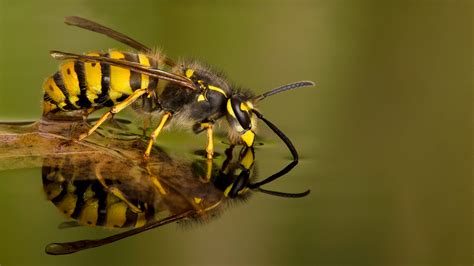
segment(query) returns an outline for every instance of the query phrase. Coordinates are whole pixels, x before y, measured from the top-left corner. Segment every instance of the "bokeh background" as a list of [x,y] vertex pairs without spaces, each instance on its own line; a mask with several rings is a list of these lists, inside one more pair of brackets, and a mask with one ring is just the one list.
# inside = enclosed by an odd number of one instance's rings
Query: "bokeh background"
[[[13,170],[0,172],[0,265],[343,265],[473,265],[472,177],[473,3],[469,0],[420,0],[380,1],[323,0],[307,1],[123,1],[61,0],[24,1],[0,0],[0,120],[34,120],[40,116],[41,86],[43,79],[57,70],[57,62],[48,56],[50,49],[79,52],[112,48],[129,49],[118,43],[97,34],[63,25],[63,16],[78,15],[95,20],[132,36],[148,45],[160,47],[172,58],[197,58],[225,71],[232,81],[260,93],[279,85],[298,80],[314,80],[318,86],[275,96],[260,104],[261,111],[290,136],[301,155],[301,162],[295,170],[267,188],[295,192],[309,188],[313,191],[306,199],[290,200],[255,194],[247,203],[233,206],[220,219],[187,230],[172,225],[104,247],[64,257],[46,256],[43,250],[45,243],[98,237],[110,233],[85,228],[59,231],[56,226],[64,219],[41,193],[40,169]],[[277,138],[262,126],[259,134],[267,143],[256,151],[260,176],[269,175],[289,160],[289,154]],[[174,133],[168,132],[163,138],[172,138]]]

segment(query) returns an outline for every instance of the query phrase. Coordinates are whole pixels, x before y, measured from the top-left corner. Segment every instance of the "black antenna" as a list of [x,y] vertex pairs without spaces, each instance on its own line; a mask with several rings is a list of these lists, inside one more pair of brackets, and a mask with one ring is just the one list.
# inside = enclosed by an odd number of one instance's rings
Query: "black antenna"
[[263,116],[262,114],[255,110],[251,111],[256,114],[257,117],[265,122],[270,128],[273,132],[279,136],[291,152],[293,159],[288,165],[278,172],[270,176],[259,182],[247,185],[251,189],[255,189],[268,194],[286,197],[286,196],[291,197],[303,197],[310,193],[310,190],[300,193],[287,193],[265,190],[259,187],[266,184],[267,184],[286,174],[295,167],[298,163],[298,154],[294,146],[288,137],[272,123]]
[[264,93],[253,98],[254,103],[255,102],[258,102],[269,96],[282,92],[289,90],[298,88],[303,87],[315,86],[315,83],[311,81],[300,81],[296,82],[285,85]]
[[268,190],[257,187],[255,190],[269,195],[287,198],[299,198],[307,196],[310,192],[310,190],[306,190],[305,192],[297,193],[291,193],[276,191]]

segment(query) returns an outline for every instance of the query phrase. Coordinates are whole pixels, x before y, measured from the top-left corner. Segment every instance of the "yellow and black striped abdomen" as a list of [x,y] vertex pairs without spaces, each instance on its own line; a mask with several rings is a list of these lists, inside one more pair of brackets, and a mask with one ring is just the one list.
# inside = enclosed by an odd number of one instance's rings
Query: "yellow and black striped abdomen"
[[[59,111],[69,111],[87,109],[99,109],[107,106],[111,106],[124,100],[134,91],[141,88],[148,88],[155,89],[158,83],[157,79],[140,73],[133,72],[128,69],[109,65],[109,64],[85,62],[76,60],[69,60],[62,64],[57,72],[53,75],[47,78],[43,85],[44,94],[43,109],[43,114]],[[103,56],[111,58],[124,60],[137,63],[154,68],[159,68],[158,63],[155,58],[142,54],[114,51],[107,53],[99,53],[95,52],[86,54],[89,56]]]
[[149,221],[153,219],[155,213],[155,209],[142,201],[136,200],[131,201],[142,211],[136,212],[125,202],[106,190],[97,180],[61,180],[64,174],[60,169],[55,169],[51,167],[43,167],[43,187],[48,199],[63,213],[67,216],[75,220],[81,225],[98,226],[113,228],[140,227],[144,225]]

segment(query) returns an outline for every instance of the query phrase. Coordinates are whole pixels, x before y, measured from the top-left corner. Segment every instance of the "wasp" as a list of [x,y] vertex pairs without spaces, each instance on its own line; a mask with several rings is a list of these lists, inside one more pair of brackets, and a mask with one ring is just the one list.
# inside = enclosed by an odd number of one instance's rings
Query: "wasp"
[[[36,122],[0,123],[0,154],[2,158],[0,170],[20,168],[42,167],[42,177],[43,189],[47,197],[69,220],[59,225],[61,229],[76,226],[90,226],[129,229],[102,239],[77,241],[64,243],[52,243],[45,248],[48,254],[67,254],[90,248],[101,246],[173,222],[207,221],[223,211],[227,205],[247,199],[254,193],[263,193],[286,198],[300,198],[310,194],[309,190],[298,193],[281,192],[264,189],[262,185],[270,182],[292,169],[293,161],[274,174],[261,180],[257,180],[255,172],[256,152],[253,147],[243,146],[237,153],[234,144],[228,147],[222,156],[209,160],[199,156],[193,160],[179,155],[171,156],[156,146],[153,147],[154,156],[150,157],[146,164],[142,163],[143,149],[146,145],[136,131],[123,125],[135,126],[132,122],[119,120],[115,122],[123,124],[113,135],[95,134],[90,137],[87,142],[68,142],[70,132],[77,129],[78,125],[85,126],[79,121],[65,121],[42,119]],[[105,123],[102,128],[108,132],[110,124]]]
[[61,156],[56,155],[45,158],[42,170],[43,189],[48,199],[63,213],[72,220],[59,224],[61,229],[79,226],[91,226],[113,228],[131,228],[130,230],[97,240],[83,240],[61,243],[51,243],[46,248],[46,253],[54,255],[67,254],[90,248],[101,246],[172,222],[200,220],[207,221],[221,213],[227,204],[239,200],[246,200],[250,195],[250,190],[278,196],[294,198],[306,196],[309,192],[297,193],[288,193],[266,190],[262,188],[251,189],[251,172],[255,163],[255,152],[253,147],[245,147],[238,153],[237,160],[232,159],[234,146],[230,146],[225,152],[226,156],[220,167],[215,166],[209,179],[202,178],[206,175],[206,163],[201,160],[189,162],[170,159],[159,152],[162,159],[154,160],[155,166],[149,171],[128,165],[111,158],[104,160],[103,155],[99,160],[95,155],[89,156],[82,154],[69,154]]
[[157,137],[168,122],[173,121],[177,124],[192,129],[196,134],[207,130],[207,142],[206,151],[208,159],[212,159],[214,153],[213,134],[214,125],[225,117],[228,123],[228,136],[231,143],[241,143],[248,147],[254,146],[257,119],[264,121],[285,143],[292,152],[294,162],[298,161],[297,153],[292,143],[277,127],[267,120],[263,116],[256,108],[256,104],[267,97],[285,91],[301,87],[314,86],[312,81],[301,81],[282,86],[259,95],[255,95],[228,82],[222,73],[214,70],[196,61],[187,61],[177,62],[129,37],[112,29],[81,17],[72,16],[65,18],[65,23],[108,36],[137,50],[135,53],[116,51],[87,53],[83,55],[58,51],[50,51],[50,55],[56,59],[65,61],[54,75],[48,77],[44,83],[43,115],[47,117],[59,112],[82,111],[85,117],[95,110],[110,107],[109,111],[103,114],[89,130],[79,136],[79,141],[90,135],[105,121],[131,104],[135,110],[149,113],[154,117],[160,117],[158,124],[151,134],[143,157],[148,158]]

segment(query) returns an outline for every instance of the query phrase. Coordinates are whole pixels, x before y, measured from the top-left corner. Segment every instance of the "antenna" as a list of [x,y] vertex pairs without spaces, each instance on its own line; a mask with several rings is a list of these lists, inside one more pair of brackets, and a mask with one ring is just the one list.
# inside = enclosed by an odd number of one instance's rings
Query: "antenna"
[[296,82],[285,85],[264,93],[253,98],[253,102],[258,102],[269,96],[282,92],[302,87],[306,87],[315,86],[315,83],[311,81],[300,81]]

